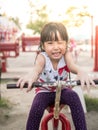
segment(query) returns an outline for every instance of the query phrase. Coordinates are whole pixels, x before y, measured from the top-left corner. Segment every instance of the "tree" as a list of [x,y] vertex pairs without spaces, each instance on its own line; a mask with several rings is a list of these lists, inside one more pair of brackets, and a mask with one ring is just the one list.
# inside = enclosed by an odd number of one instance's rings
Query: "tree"
[[17,16],[16,18],[10,17],[9,20],[13,21],[18,28],[21,29],[19,18]]
[[[30,1],[31,12],[30,13],[31,15],[30,20],[26,27],[33,30],[35,35],[37,32],[39,34],[41,30],[41,29],[48,21],[48,14],[45,12],[47,12],[47,8],[46,5],[43,5],[43,6],[39,8],[35,7],[35,5],[31,3],[33,2]],[[36,18],[37,19],[34,18],[35,16]]]
[[88,9],[87,6],[84,6],[80,8],[78,7],[72,6],[69,8],[68,9],[65,13],[67,17],[67,19],[63,21],[64,23],[71,27],[80,27],[85,21],[84,17],[90,17],[90,13],[86,10]]

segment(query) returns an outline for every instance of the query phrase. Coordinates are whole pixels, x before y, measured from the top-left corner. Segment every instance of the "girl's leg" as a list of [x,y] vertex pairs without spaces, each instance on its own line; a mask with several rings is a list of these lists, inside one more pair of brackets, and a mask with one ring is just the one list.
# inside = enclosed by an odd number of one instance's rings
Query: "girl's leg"
[[62,89],[61,98],[61,104],[66,104],[70,106],[68,107],[70,107],[73,120],[75,127],[76,130],[87,130],[85,118],[84,110],[83,110],[81,102],[76,92],[70,89],[64,89],[63,91]]
[[35,97],[33,101],[29,115],[27,122],[26,130],[39,130],[40,122],[43,115],[44,111],[49,105],[54,104],[55,93],[38,93]]

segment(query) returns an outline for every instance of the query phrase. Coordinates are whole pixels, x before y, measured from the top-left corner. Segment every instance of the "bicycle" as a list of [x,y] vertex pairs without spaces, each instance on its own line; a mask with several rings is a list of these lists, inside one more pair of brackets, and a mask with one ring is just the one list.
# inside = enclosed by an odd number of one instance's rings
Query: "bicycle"
[[[59,105],[60,101],[61,90],[63,86],[66,87],[64,86],[69,87],[73,87],[78,85],[82,85],[81,84],[79,80],[77,81],[73,80],[75,81],[63,81],[51,82],[47,82],[41,83],[43,82],[37,82],[33,83],[32,87],[40,87],[44,86],[42,87],[52,86],[56,87],[56,93],[55,102],[54,106],[50,106],[49,113],[44,117],[43,118],[41,122],[41,130],[49,130],[48,127],[49,120],[50,122],[52,119],[52,124],[53,130],[57,130],[59,129],[59,125],[60,121],[62,125],[62,130],[71,130],[71,126],[70,122],[67,117],[66,115],[61,112],[62,108],[64,108],[64,105],[60,104],[62,105]],[[17,84],[15,84],[7,84],[7,89],[8,89],[17,88],[15,89],[20,88],[15,85]],[[98,80],[94,80],[95,84],[98,84]],[[25,83],[24,88],[27,88],[28,84],[26,84]]]

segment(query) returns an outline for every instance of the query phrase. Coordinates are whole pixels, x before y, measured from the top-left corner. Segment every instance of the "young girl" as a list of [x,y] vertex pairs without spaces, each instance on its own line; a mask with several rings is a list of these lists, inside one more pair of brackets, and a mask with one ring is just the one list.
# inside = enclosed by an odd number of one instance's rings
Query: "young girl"
[[[86,75],[81,68],[80,68],[74,63],[70,53],[68,50],[68,36],[67,31],[65,27],[62,23],[51,22],[47,24],[46,24],[42,30],[40,40],[40,47],[42,51],[39,53],[37,57],[36,62],[31,71],[29,74],[19,79],[18,83],[17,81],[17,86],[21,85],[20,86],[20,88],[23,89],[24,84],[27,83],[28,83],[27,93],[28,92],[32,89],[32,83],[38,80],[38,81],[43,82],[48,81],[67,80],[69,69],[72,73],[77,74],[78,78],[81,82],[81,87],[83,88],[85,82],[87,85],[87,89],[89,90],[90,83],[93,85],[95,85],[92,79]],[[55,96],[55,89],[51,88],[46,88],[40,87],[42,88],[36,88],[36,95],[33,101],[29,115],[27,123],[26,130],[39,130],[40,122],[43,115],[45,109],[49,106],[54,104]],[[69,105],[69,106],[71,110],[72,117],[75,127],[76,130],[87,130],[85,119],[85,117],[81,103],[79,98],[75,91],[72,90],[67,88],[68,89],[63,88],[61,94],[61,98],[60,103]]]

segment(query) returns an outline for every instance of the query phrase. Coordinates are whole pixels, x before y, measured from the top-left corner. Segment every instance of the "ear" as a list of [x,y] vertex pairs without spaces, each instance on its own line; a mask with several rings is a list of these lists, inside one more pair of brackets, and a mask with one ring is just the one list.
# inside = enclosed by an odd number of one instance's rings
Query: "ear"
[[44,46],[42,42],[41,41],[40,46],[41,51],[44,51]]
[[44,50],[44,46],[43,43],[41,47],[42,49],[43,50]]
[[42,50],[44,50],[44,46],[42,44]]

